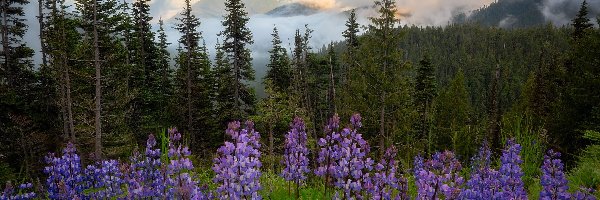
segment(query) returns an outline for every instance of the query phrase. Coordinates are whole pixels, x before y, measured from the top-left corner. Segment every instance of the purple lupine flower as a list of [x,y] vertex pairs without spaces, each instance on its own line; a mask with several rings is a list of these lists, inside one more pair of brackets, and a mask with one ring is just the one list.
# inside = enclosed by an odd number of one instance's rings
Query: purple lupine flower
[[[407,180],[399,174],[398,169],[398,163],[395,159],[397,151],[393,146],[386,150],[385,154],[382,158],[374,167],[374,172],[372,177],[367,178],[366,182],[365,187],[371,196],[371,198],[376,200],[383,199],[387,200],[392,199],[409,199],[408,194],[408,187]],[[391,196],[395,193],[395,197]]]
[[485,141],[483,145],[480,149],[478,155],[475,156],[472,161],[471,174],[470,178],[467,182],[466,189],[462,191],[461,195],[461,199],[479,200],[483,200],[492,199],[499,190],[500,186],[499,177],[499,172],[491,168],[491,152],[488,143]]
[[232,137],[232,141],[226,143],[218,149],[218,156],[213,160],[214,164],[212,168],[216,175],[213,181],[219,185],[216,192],[220,199],[262,199],[258,192],[261,189],[260,180],[261,173],[260,168],[262,164],[259,159],[261,155],[260,150],[260,134],[253,129],[254,125],[251,121],[246,121],[246,127],[240,130],[240,124],[238,121],[229,123],[226,133]]
[[[205,195],[198,186],[198,182],[194,180],[192,176],[193,164],[190,159],[191,153],[188,147],[181,144],[181,134],[174,127],[169,130],[169,138],[170,136],[168,155],[169,161],[166,172],[166,182],[167,188],[166,196],[170,198],[181,199],[208,199],[208,196]],[[160,159],[160,153],[154,151],[146,152],[156,159]],[[154,144],[154,141],[150,140],[148,142],[149,145]],[[155,159],[153,162],[157,162]]]
[[581,187],[576,193],[572,195],[572,199],[577,200],[596,200],[596,198],[594,195],[595,190],[591,188]]
[[550,149],[544,157],[544,161],[542,167],[542,171],[541,184],[543,188],[540,194],[540,200],[559,200],[570,199],[570,195],[568,191],[568,182],[565,175],[563,171],[563,166],[562,162],[559,158],[561,154]]
[[284,151],[284,158],[281,162],[286,166],[283,170],[281,175],[285,180],[294,182],[298,185],[302,181],[306,179],[306,174],[310,172],[308,165],[308,160],[307,156],[309,152],[307,146],[307,136],[304,122],[300,117],[296,117],[292,123],[290,131],[286,134],[285,138]]
[[108,160],[106,161],[102,161],[99,163],[99,167],[92,165],[87,166],[85,170],[85,179],[89,188],[91,188],[90,192],[86,196],[92,199],[109,199],[118,197],[124,194],[121,186],[125,184],[123,173],[120,170],[120,165],[118,161],[114,160]]
[[165,195],[166,184],[165,179],[164,172],[166,168],[162,166],[160,149],[156,148],[155,147],[157,143],[155,137],[151,134],[148,138],[146,145],[145,157],[142,157],[140,153],[136,151],[131,158],[131,163],[129,166],[129,171],[127,181],[129,188],[128,198],[133,198],[160,197]]
[[35,192],[33,192],[33,185],[30,183],[26,183],[20,184],[16,191],[10,181],[6,183],[6,187],[4,189],[2,193],[0,193],[0,200],[24,200],[35,199],[37,196]]
[[318,144],[321,147],[317,161],[320,165],[315,171],[316,175],[325,177],[326,185],[329,184],[329,177],[331,177],[334,186],[344,191],[344,198],[362,198],[364,185],[371,186],[372,182],[369,173],[372,169],[374,162],[372,159],[368,158],[369,148],[368,144],[356,130],[362,126],[360,114],[356,114],[351,117],[351,128],[344,128],[341,132],[336,131],[339,127],[339,118],[336,114],[331,120],[325,129],[327,136],[324,138],[320,138]]
[[500,173],[500,192],[496,193],[495,196],[496,199],[527,199],[527,196],[522,179],[523,173],[521,169],[520,164],[523,162],[520,157],[521,146],[519,144],[515,143],[513,139],[509,139],[506,144],[505,148],[501,157],[501,161],[502,165],[499,171]]
[[49,154],[46,158],[46,162],[50,166],[45,167],[44,171],[48,176],[46,183],[48,195],[48,198],[53,199],[68,199],[81,198],[81,195],[86,188],[83,182],[84,178],[82,171],[80,158],[76,152],[76,148],[72,143],[68,143],[66,147],[63,150],[63,155],[60,157],[55,157],[54,154]]
[[461,186],[464,180],[459,174],[460,170],[462,169],[460,163],[451,151],[445,151],[442,153],[435,153],[432,158],[427,160],[419,168],[419,163],[415,164],[415,175],[418,192],[417,199],[438,199],[442,197],[446,199],[458,199],[461,191]]

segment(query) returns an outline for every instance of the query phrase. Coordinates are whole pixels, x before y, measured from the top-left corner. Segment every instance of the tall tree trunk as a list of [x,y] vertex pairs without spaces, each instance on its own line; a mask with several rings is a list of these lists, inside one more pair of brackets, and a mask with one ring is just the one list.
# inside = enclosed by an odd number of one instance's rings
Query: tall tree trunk
[[43,10],[43,0],[38,0],[38,20],[39,24],[40,32],[39,36],[40,38],[41,47],[42,61],[43,66],[47,66],[48,62],[47,61],[47,50],[45,40],[45,28]]
[[[329,60],[330,66],[330,88],[329,101],[330,99],[329,106],[330,111],[329,115],[333,116],[336,112],[337,114],[337,108],[335,104],[336,91],[335,90],[335,81],[333,69],[334,67],[332,62],[332,58],[330,56]],[[332,48],[331,46],[330,48]]]
[[8,23],[7,25],[8,17],[8,0],[2,0],[2,41],[4,57],[4,67],[5,73],[9,75],[9,85],[12,86],[12,79],[14,78],[10,77],[15,75],[12,72],[10,65],[9,67],[10,54],[8,34]]
[[502,147],[500,139],[499,122],[499,100],[498,96],[500,76],[500,64],[497,64],[495,69],[491,87],[490,108],[489,107],[490,112],[489,117],[490,117],[488,134],[491,134],[489,136],[492,140],[492,147],[495,152],[499,152]]
[[[234,77],[235,75],[234,82],[234,94],[235,108],[235,112],[234,116],[235,120],[240,120],[242,114],[240,106],[239,92],[240,74],[239,60],[242,56],[239,49],[238,45],[238,41],[233,41],[234,51]],[[237,40],[237,38],[234,38],[234,40]]]
[[62,43],[61,58],[62,56],[61,63],[61,67],[64,71],[65,85],[66,105],[67,112],[68,118],[68,126],[70,137],[71,142],[76,143],[76,137],[74,129],[73,111],[72,107],[71,88],[70,72],[68,63],[68,59],[66,46],[66,28],[64,23],[65,17],[65,12],[61,5],[61,33]]
[[62,117],[63,127],[63,138],[64,140],[68,140],[70,135],[69,130],[68,122],[68,118],[66,106],[67,103],[66,98],[66,92],[65,77],[63,72],[62,69],[59,69],[59,75],[60,73],[59,79],[59,83],[60,83],[59,87],[60,95],[60,104]]
[[274,144],[273,127],[273,123],[269,123],[269,157],[271,170],[275,171],[274,158]]
[[193,49],[191,46],[191,39],[189,33],[187,35],[187,43],[188,47],[187,51],[187,58],[186,62],[187,68],[186,76],[187,82],[187,99],[188,123],[187,127],[189,132],[191,133],[193,120],[192,119],[192,84],[191,77],[192,79],[191,70],[191,59]]
[[95,155],[98,160],[102,157],[102,143],[101,120],[101,75],[100,57],[98,36],[97,9],[97,1],[94,0],[93,9],[93,24],[94,46],[94,55],[95,77],[96,81],[95,82],[95,110],[94,108],[95,114]]

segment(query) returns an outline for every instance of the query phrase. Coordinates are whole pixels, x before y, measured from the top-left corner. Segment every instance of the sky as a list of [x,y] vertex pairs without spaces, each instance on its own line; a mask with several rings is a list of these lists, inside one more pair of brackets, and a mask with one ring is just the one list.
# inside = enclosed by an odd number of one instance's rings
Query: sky
[[[342,40],[342,32],[345,28],[344,24],[347,18],[342,12],[355,8],[361,8],[358,12],[359,24],[368,25],[368,17],[376,15],[375,11],[371,8],[374,0],[241,0],[245,3],[250,19],[248,26],[253,35],[254,43],[251,47],[254,66],[257,72],[257,80],[261,79],[265,72],[273,27],[277,27],[285,47],[289,49],[293,44],[293,37],[296,29],[300,29],[303,33],[305,24],[314,31],[310,43],[314,50],[333,41]],[[421,26],[443,26],[448,24],[452,16],[458,13],[470,11],[491,3],[497,0],[396,0],[402,24],[413,24]],[[201,21],[200,29],[203,33],[203,37],[212,58],[215,53],[214,48],[219,38],[217,34],[222,30],[221,21],[224,14],[224,0],[191,0],[193,12]],[[176,23],[176,18],[184,6],[184,0],[150,0],[150,6],[154,25],[153,29],[157,30],[158,18],[165,20],[168,41],[173,44],[168,48],[174,55],[180,33],[173,29]],[[563,15],[566,9],[577,9],[582,0],[544,0],[540,7],[547,19],[557,25],[569,23],[570,17]],[[263,14],[279,6],[291,3],[302,3],[319,9],[318,13],[309,16],[275,17]],[[28,46],[39,50],[39,26],[35,17],[37,13],[37,1],[33,1],[25,7],[29,26],[25,40]],[[40,57],[39,51],[34,58],[35,63],[39,63]],[[592,6],[600,7],[600,1],[587,1],[597,5]],[[66,0],[71,3],[74,0]],[[124,0],[131,3],[132,0]]]

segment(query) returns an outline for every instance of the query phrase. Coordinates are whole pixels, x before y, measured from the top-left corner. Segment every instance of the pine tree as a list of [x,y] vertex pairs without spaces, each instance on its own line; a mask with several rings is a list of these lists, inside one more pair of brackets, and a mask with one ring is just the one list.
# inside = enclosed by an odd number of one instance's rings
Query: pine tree
[[205,46],[200,46],[200,42],[202,38],[201,32],[197,31],[201,21],[192,13],[192,8],[189,0],[186,0],[186,6],[181,13],[181,17],[176,19],[180,22],[175,27],[182,35],[179,42],[182,47],[176,59],[178,67],[176,74],[177,95],[179,98],[178,105],[185,105],[181,110],[178,124],[187,132],[191,135],[193,143],[200,147],[201,142],[208,137],[211,132],[213,107],[211,101],[213,97],[212,92],[212,79],[210,72],[210,63]]
[[76,142],[73,114],[72,83],[71,78],[72,69],[69,65],[68,55],[74,51],[75,46],[80,39],[79,35],[75,30],[75,20],[71,19],[65,11],[67,7],[62,0],[46,0],[45,7],[50,12],[45,17],[44,45],[47,52],[48,65],[52,70],[56,80],[59,93],[59,99],[58,104],[61,109],[61,115],[63,127],[63,139]]
[[[72,54],[68,56],[73,73],[73,91],[77,91],[73,96],[74,109],[75,133],[84,139],[77,141],[85,147],[94,146],[96,159],[104,156],[102,155],[112,156],[130,151],[133,145],[131,141],[132,132],[128,123],[131,118],[129,111],[132,97],[129,92],[127,83],[129,83],[132,68],[124,62],[127,58],[127,52],[120,36],[123,32],[122,16],[122,5],[115,0],[94,1],[86,0],[77,0],[76,5],[78,28],[82,38]],[[89,149],[81,148],[86,154]],[[121,143],[125,145],[121,149]]]
[[340,76],[339,71],[340,73],[339,65],[336,52],[335,52],[333,43],[330,43],[328,47],[328,51],[327,56],[329,68],[329,85],[327,95],[328,112],[326,116],[332,116],[337,113],[336,100],[336,84],[339,84],[340,78],[339,79]]
[[575,40],[577,40],[584,36],[586,31],[592,28],[593,24],[590,23],[590,19],[587,17],[588,13],[587,1],[585,0],[582,3],[577,15],[572,21],[574,29],[572,36]]
[[348,20],[345,24],[346,28],[342,35],[345,39],[346,46],[346,50],[343,55],[344,55],[344,68],[342,72],[343,76],[343,83],[348,82],[349,71],[356,67],[357,62],[355,60],[358,49],[360,45],[358,38],[359,26],[356,20],[356,9],[352,9],[349,16]]
[[137,91],[137,95],[134,101],[135,114],[132,118],[140,120],[133,126],[135,132],[144,132],[150,130],[157,130],[161,128],[166,128],[164,122],[160,121],[162,113],[156,108],[163,104],[165,100],[164,94],[160,93],[162,88],[161,82],[163,74],[161,72],[161,66],[158,66],[159,50],[154,40],[154,34],[150,23],[153,18],[150,15],[150,8],[149,4],[150,0],[136,0],[133,4],[133,30],[131,34],[132,49],[133,51],[132,59],[135,71],[134,76],[138,76],[132,86]]
[[[236,112],[235,103],[234,98],[235,100],[234,92],[230,89],[231,84],[235,81],[234,76],[233,70],[222,46],[217,41],[215,60],[211,73],[214,78],[215,82],[213,86],[215,93],[215,98],[214,98],[216,118],[218,122],[216,127],[222,127],[227,126],[228,123],[235,120],[234,113]],[[221,139],[220,141],[225,141],[226,137],[224,132],[222,132]]]
[[252,113],[254,109],[255,99],[254,91],[244,82],[249,81],[253,81],[255,74],[251,61],[252,61],[251,53],[247,46],[253,44],[252,35],[247,26],[249,19],[246,12],[244,3],[239,0],[225,0],[226,14],[221,24],[226,28],[219,34],[223,37],[223,49],[227,56],[233,71],[235,80],[230,87],[234,94],[234,100],[235,112],[233,117],[238,120]]
[[270,55],[270,61],[267,66],[268,70],[265,78],[271,81],[273,85],[273,90],[279,92],[285,92],[289,91],[291,83],[291,72],[289,60],[286,50],[281,46],[282,42],[279,35],[278,31],[275,26],[271,35],[273,36],[272,45],[272,49],[269,51]]
[[464,150],[470,148],[463,148],[458,146],[461,144],[466,144],[474,140],[473,136],[469,134],[465,134],[464,129],[470,121],[470,116],[472,109],[470,103],[469,93],[466,86],[464,72],[460,69],[449,83],[448,87],[443,90],[435,101],[435,114],[434,119],[436,132],[431,139],[433,141],[437,141],[437,148],[432,151],[445,148],[451,145],[453,150],[459,155],[463,155]]
[[404,35],[398,32],[397,25],[399,24],[395,16],[398,10],[393,0],[383,0],[374,2],[377,9],[379,16],[370,18],[371,23],[368,30],[369,37],[367,38],[369,45],[363,46],[368,48],[368,54],[370,58],[366,58],[366,62],[363,64],[369,77],[365,77],[368,85],[371,87],[367,92],[377,94],[369,94],[380,98],[377,100],[371,99],[377,105],[379,129],[379,144],[380,154],[383,155],[385,148],[385,140],[389,141],[392,131],[390,128],[392,124],[399,120],[389,118],[394,116],[392,114],[399,110],[406,112],[407,107],[410,103],[410,95],[407,78],[405,74],[406,66],[399,60],[401,51],[398,49],[400,38]]
[[417,138],[421,139],[426,138],[428,146],[428,153],[431,153],[431,143],[432,145],[431,136],[431,125],[432,103],[433,99],[436,95],[436,90],[435,69],[432,64],[432,62],[428,54],[419,62],[419,66],[417,72],[415,88],[415,104],[418,115],[418,119],[415,124],[415,128],[417,133]]
[[159,20],[158,40],[159,40],[157,45],[158,49],[157,60],[157,70],[156,74],[160,76],[159,86],[157,94],[161,94],[159,97],[158,101],[157,101],[161,111],[159,115],[159,123],[165,127],[169,125],[169,121],[171,118],[168,111],[169,104],[169,100],[173,95],[173,90],[171,80],[172,82],[172,71],[170,67],[170,54],[167,49],[170,44],[167,40],[167,36],[164,27],[164,23],[162,19]]
[[55,131],[51,125],[52,119],[48,120],[43,117],[56,117],[54,112],[44,108],[49,100],[42,97],[52,97],[52,94],[45,94],[48,89],[41,83],[49,83],[47,68],[43,68],[42,73],[37,73],[33,69],[32,58],[34,51],[25,45],[23,38],[28,27],[26,23],[24,7],[30,2],[23,0],[7,0],[1,2],[0,7],[1,22],[0,26],[2,47],[0,51],[0,122],[0,152],[6,161],[14,166],[22,166],[23,177],[27,177],[34,172],[35,161],[41,158],[37,149],[45,150],[43,143],[47,141],[43,134]]

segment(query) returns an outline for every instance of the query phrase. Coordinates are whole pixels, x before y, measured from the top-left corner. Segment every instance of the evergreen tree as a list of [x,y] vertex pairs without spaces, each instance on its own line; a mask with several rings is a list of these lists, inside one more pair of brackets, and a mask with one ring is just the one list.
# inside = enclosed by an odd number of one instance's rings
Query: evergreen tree
[[572,36],[575,40],[577,40],[581,38],[585,34],[586,30],[589,30],[594,25],[590,23],[590,19],[587,17],[588,13],[587,1],[585,0],[582,3],[577,15],[572,21],[572,26],[573,24],[574,30]]
[[[235,96],[233,91],[230,87],[235,80],[233,70],[230,66],[230,63],[221,45],[217,42],[215,61],[211,73],[214,78],[215,82],[213,86],[215,91],[215,100],[214,98],[216,118],[218,122],[216,127],[222,127],[227,126],[228,123],[235,120],[234,115],[236,111],[234,103]],[[226,138],[224,131],[221,136],[220,141],[224,141]]]
[[201,32],[197,31],[201,21],[193,14],[190,0],[186,0],[186,5],[184,9],[181,13],[181,17],[177,18],[179,22],[175,27],[182,35],[179,42],[182,47],[176,59],[178,67],[176,74],[176,80],[177,90],[176,95],[178,99],[177,101],[181,108],[179,109],[179,121],[178,125],[191,135],[193,143],[199,148],[208,137],[211,132],[213,107],[211,101],[213,97],[211,88],[212,84],[212,78],[210,75],[210,63],[205,46],[200,46],[200,42],[202,38]]
[[159,20],[158,40],[157,49],[158,47],[157,56],[157,71],[156,73],[160,78],[158,82],[160,87],[156,89],[158,89],[157,94],[161,94],[159,95],[157,101],[158,105],[161,109],[160,114],[158,114],[159,123],[164,127],[168,126],[170,123],[170,119],[172,119],[168,111],[169,103],[169,99],[173,98],[172,77],[172,70],[170,67],[170,54],[167,49],[170,44],[167,40],[167,36],[164,27],[164,23],[162,19]]
[[[464,152],[475,148],[478,143],[474,142],[475,138],[474,134],[470,134],[466,132],[466,128],[470,121],[470,114],[472,111],[469,94],[466,86],[464,73],[460,68],[454,79],[450,82],[448,87],[443,90],[435,101],[435,113],[434,120],[436,132],[431,139],[438,142],[434,151],[447,148],[448,144],[452,144],[452,149],[459,155],[469,155]],[[468,144],[473,146],[462,147],[462,144]]]
[[134,71],[131,88],[137,91],[137,95],[134,101],[134,114],[133,119],[139,119],[133,123],[134,132],[145,132],[149,130],[153,131],[168,126],[163,122],[161,122],[162,115],[161,111],[156,108],[164,104],[165,98],[164,93],[161,93],[161,89],[166,87],[161,85],[163,73],[161,73],[161,66],[158,65],[160,51],[154,41],[154,34],[150,23],[153,18],[150,15],[150,8],[149,4],[150,0],[136,0],[133,4],[133,30],[131,34],[132,50],[133,50],[132,59],[134,66]]
[[289,60],[286,50],[281,46],[282,42],[279,35],[278,31],[275,26],[271,35],[273,36],[272,45],[272,49],[269,51],[270,55],[270,60],[267,66],[268,70],[265,79],[271,81],[273,85],[273,90],[279,92],[285,92],[289,91],[291,83],[291,72]]
[[328,111],[326,116],[332,116],[337,113],[336,100],[336,84],[339,84],[340,80],[340,68],[337,55],[334,49],[333,43],[330,43],[327,49],[328,49],[327,55],[329,70],[329,85],[328,89],[327,96]]
[[127,60],[127,52],[123,41],[119,37],[123,32],[123,13],[123,5],[115,0],[94,1],[90,0],[79,0],[75,2],[76,7],[78,28],[82,38],[76,46],[72,54],[68,56],[73,73],[72,82],[74,92],[73,97],[74,111],[75,134],[85,139],[77,141],[83,146],[82,150],[87,156],[90,149],[86,148],[91,146],[95,148],[94,158],[100,158],[105,154],[109,157],[121,155],[131,150],[134,145],[132,132],[129,125],[133,117],[129,112],[131,108],[132,96],[127,83],[131,82],[132,68],[123,61]]
[[0,7],[1,24],[0,24],[2,48],[0,52],[0,136],[0,152],[12,169],[20,168],[23,177],[28,177],[40,169],[36,161],[42,158],[43,151],[47,150],[46,145],[50,141],[49,133],[57,132],[54,119],[58,117],[58,111],[51,107],[54,93],[50,85],[40,85],[45,83],[52,84],[48,68],[44,67],[38,72],[33,70],[32,58],[34,51],[25,45],[23,39],[28,27],[26,23],[24,7],[30,2],[24,0],[7,0],[1,2]]
[[57,103],[61,110],[61,116],[63,128],[63,140],[68,140],[76,142],[73,114],[72,85],[71,77],[72,70],[69,64],[68,55],[72,54],[80,38],[79,34],[75,30],[76,21],[70,17],[66,11],[67,7],[62,0],[46,0],[45,5],[46,9],[50,11],[45,17],[45,35],[44,45],[47,52],[48,66],[53,71],[54,79],[57,83],[56,87],[58,88],[59,98]]
[[436,90],[435,69],[432,64],[430,58],[427,54],[419,63],[419,68],[418,66],[417,72],[415,90],[415,104],[418,116],[418,120],[415,124],[415,129],[417,133],[416,137],[422,139],[426,138],[428,149],[428,153],[431,153],[431,125],[432,103],[433,100],[436,95]]
[[249,19],[246,12],[244,3],[240,0],[225,0],[226,14],[222,23],[225,28],[220,34],[223,38],[223,49],[227,56],[234,75],[234,81],[230,87],[234,94],[234,105],[236,110],[233,114],[234,119],[240,120],[254,111],[255,97],[254,91],[244,82],[254,80],[255,73],[251,62],[252,60],[251,53],[247,46],[253,44],[252,35],[247,26]]
[[369,96],[369,101],[378,108],[370,108],[378,113],[372,117],[376,118],[379,125],[379,135],[378,133],[380,155],[383,155],[386,146],[385,141],[391,141],[391,138],[397,130],[392,130],[392,127],[409,127],[407,120],[399,119],[397,114],[402,113],[404,117],[408,111],[408,105],[411,105],[410,95],[406,73],[407,66],[398,58],[401,58],[401,52],[398,47],[403,34],[399,33],[397,27],[399,21],[394,17],[398,10],[394,0],[383,0],[379,1],[375,1],[375,6],[378,12],[379,16],[370,18],[371,23],[368,30],[367,37],[368,44],[362,46],[366,49],[365,58],[361,64],[364,71],[358,72],[365,74],[364,80],[370,88],[365,91]]
[[356,20],[356,9],[351,9],[349,17],[345,24],[346,28],[342,34],[343,37],[345,38],[346,50],[343,55],[344,55],[344,68],[342,72],[343,76],[342,75],[344,84],[348,79],[349,71],[356,67],[356,63],[355,58],[360,44],[358,39],[359,25]]

